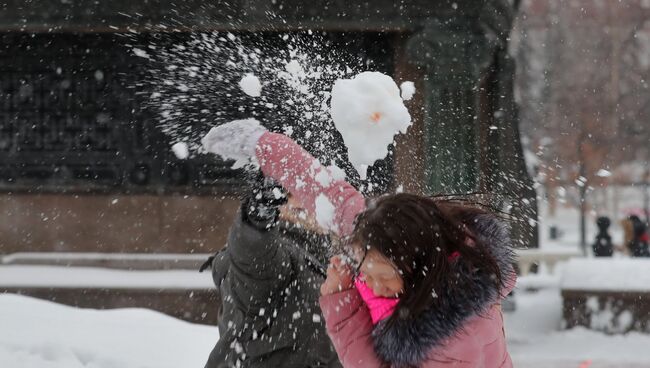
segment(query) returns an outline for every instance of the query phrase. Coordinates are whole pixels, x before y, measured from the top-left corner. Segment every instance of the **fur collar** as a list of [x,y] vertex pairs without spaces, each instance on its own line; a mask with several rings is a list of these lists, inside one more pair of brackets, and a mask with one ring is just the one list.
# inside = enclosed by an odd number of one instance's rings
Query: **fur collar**
[[[384,320],[374,327],[373,338],[375,351],[386,362],[398,367],[407,366],[416,366],[428,356],[431,350],[439,346],[443,340],[457,334],[462,333],[463,324],[471,317],[485,313],[490,306],[500,298],[500,290],[494,285],[489,274],[469,269],[461,262],[457,262],[457,276],[450,280],[445,290],[437,290],[441,303],[438,308],[429,310],[414,319],[397,319],[389,327]],[[490,252],[495,258],[504,276],[511,272],[514,259],[508,230],[505,224],[492,215],[478,215],[467,224],[480,240],[489,247]],[[400,313],[399,308],[395,313]]]

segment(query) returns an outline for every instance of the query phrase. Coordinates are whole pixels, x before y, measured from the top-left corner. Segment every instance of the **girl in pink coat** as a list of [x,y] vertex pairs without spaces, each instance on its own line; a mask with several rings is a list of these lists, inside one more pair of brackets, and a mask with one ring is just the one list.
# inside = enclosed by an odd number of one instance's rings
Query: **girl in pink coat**
[[[332,258],[326,280],[321,287],[321,307],[329,335],[344,367],[440,367],[507,368],[513,366],[506,347],[500,301],[514,287],[513,256],[506,227],[491,213],[457,202],[407,194],[386,195],[366,205],[366,201],[360,193],[337,175],[333,169],[322,165],[288,137],[266,131],[257,121],[251,119],[229,123],[212,129],[203,140],[204,147],[209,151],[240,162],[249,160],[259,165],[264,174],[278,181],[309,211],[317,215],[320,224],[348,241],[351,256]],[[317,206],[331,210],[316,213]]]

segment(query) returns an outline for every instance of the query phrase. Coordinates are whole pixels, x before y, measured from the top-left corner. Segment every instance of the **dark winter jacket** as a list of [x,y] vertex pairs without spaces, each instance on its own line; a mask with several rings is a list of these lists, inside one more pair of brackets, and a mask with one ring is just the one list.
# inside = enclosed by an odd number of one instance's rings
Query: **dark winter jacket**
[[646,224],[636,216],[632,215],[630,219],[632,223],[633,237],[628,244],[632,257],[650,257],[650,250]]
[[326,238],[309,234],[294,227],[283,226],[275,227],[270,230],[262,230],[242,219],[240,214],[231,228],[227,247],[216,256],[212,264],[213,277],[223,299],[219,322],[220,338],[206,364],[205,368],[231,367],[341,367],[326,331],[318,302],[319,288],[324,279],[323,264],[327,263]]

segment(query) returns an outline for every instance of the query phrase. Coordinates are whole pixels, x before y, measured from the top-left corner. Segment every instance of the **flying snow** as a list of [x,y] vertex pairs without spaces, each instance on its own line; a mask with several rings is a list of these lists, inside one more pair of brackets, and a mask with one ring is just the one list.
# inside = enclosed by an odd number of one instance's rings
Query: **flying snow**
[[317,223],[323,228],[328,229],[332,229],[335,212],[335,207],[325,195],[321,192],[315,200],[315,214]]
[[412,124],[411,117],[400,96],[400,91],[392,78],[379,72],[363,72],[350,79],[340,79],[335,82],[332,89],[330,105],[330,113],[336,128],[341,134],[348,151],[350,161],[362,178],[366,178],[367,170],[374,162],[387,156],[388,152],[388,145],[393,142],[396,133],[405,133],[408,127]]
[[243,91],[248,95],[252,97],[261,97],[261,92],[262,86],[259,80],[255,75],[251,74],[247,74],[240,80],[239,85]]
[[183,142],[177,142],[172,146],[172,150],[175,155],[178,159],[186,159],[189,155],[189,151],[187,143]]
[[415,87],[414,82],[410,81],[405,81],[400,85],[401,95],[402,99],[405,101],[411,100],[416,91]]

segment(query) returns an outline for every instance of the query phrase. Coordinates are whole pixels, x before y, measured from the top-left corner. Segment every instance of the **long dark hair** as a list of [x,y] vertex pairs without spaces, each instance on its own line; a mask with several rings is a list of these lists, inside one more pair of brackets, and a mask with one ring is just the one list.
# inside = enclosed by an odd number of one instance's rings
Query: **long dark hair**
[[[493,276],[496,288],[500,286],[502,282],[500,269],[496,261],[479,237],[471,232],[471,222],[476,216],[489,213],[487,210],[451,199],[425,197],[412,194],[401,193],[383,196],[370,205],[367,210],[357,217],[355,229],[351,241],[355,244],[377,250],[395,264],[404,282],[404,290],[398,305],[400,317],[417,317],[425,310],[442,302],[439,297],[446,287],[453,286],[453,265],[457,262],[462,262],[469,270],[479,270]],[[392,318],[398,318],[395,313]]]

